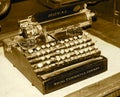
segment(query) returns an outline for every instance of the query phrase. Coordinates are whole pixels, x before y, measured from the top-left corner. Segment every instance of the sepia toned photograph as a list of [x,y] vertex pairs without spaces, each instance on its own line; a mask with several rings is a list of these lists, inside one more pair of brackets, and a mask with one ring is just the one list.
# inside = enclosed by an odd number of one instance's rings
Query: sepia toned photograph
[[120,0],[0,0],[0,93],[0,97],[120,97]]

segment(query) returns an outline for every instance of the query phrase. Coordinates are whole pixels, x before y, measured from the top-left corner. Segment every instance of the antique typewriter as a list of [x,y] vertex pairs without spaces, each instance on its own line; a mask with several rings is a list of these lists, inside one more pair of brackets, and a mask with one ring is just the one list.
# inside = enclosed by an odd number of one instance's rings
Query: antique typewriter
[[85,4],[83,9],[78,12],[60,17],[59,17],[45,21],[39,22],[33,17],[35,16],[30,16],[26,19],[22,20],[19,21],[19,26],[20,28],[18,32],[18,35],[13,36],[3,40],[4,52],[6,57],[12,62],[14,66],[24,74],[31,83],[35,86],[44,94],[51,92],[71,84],[90,77],[103,72],[107,70],[107,58],[101,55],[101,51],[97,48],[87,32],[82,28],[84,28],[91,25],[92,23],[92,18],[95,14],[86,8],[86,4]]

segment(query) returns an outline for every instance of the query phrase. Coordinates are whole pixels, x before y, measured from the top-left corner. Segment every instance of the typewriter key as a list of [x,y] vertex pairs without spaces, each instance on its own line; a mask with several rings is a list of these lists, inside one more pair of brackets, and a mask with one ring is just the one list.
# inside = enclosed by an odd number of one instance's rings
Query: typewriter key
[[50,50],[48,49],[45,51],[48,53],[50,53]]
[[79,55],[79,51],[77,50],[74,51],[75,55]]
[[55,46],[55,43],[51,42],[53,43],[50,43],[51,46]]
[[66,57],[69,58],[70,58],[70,54],[67,54]]
[[62,54],[66,53],[64,52],[66,51],[62,49],[60,52]]
[[72,52],[74,49],[72,48],[68,49]]
[[73,46],[74,44],[74,42],[70,42],[70,45]]
[[71,41],[75,40],[73,38],[69,38],[70,42]]
[[50,57],[50,55],[46,55],[46,58],[49,59]]
[[83,42],[83,40],[79,39],[81,40],[78,40],[81,45]]
[[37,66],[39,68],[43,67],[43,64],[42,63],[38,63]]
[[84,43],[88,42],[87,41],[87,39],[83,39]]
[[36,50],[39,51],[41,49],[38,45],[38,47],[36,47]]
[[49,48],[50,48],[50,44],[46,44],[46,47]]
[[65,52],[68,53],[69,52],[69,48],[65,49]]
[[83,43],[84,48],[88,47],[87,46],[86,42],[84,45]]
[[75,41],[77,39],[79,38],[76,36],[74,36]]
[[69,39],[65,39],[65,42],[69,42]]
[[33,53],[33,49],[29,49],[28,51],[30,54]]
[[40,52],[36,52],[36,56],[40,56],[42,54]]
[[43,50],[41,52],[43,55],[47,53],[45,52],[47,51]]
[[59,54],[60,52],[60,50],[56,50],[56,53]]
[[47,47],[44,45],[41,46],[42,50],[43,49]]
[[59,42],[63,44],[65,42],[62,40]]
[[79,45],[80,50],[81,49],[84,48],[84,45]]
[[85,52],[82,50],[79,51],[81,55],[82,54]]
[[45,59],[44,55],[43,57],[42,55],[41,60],[44,61]]
[[76,44],[80,43],[76,40],[74,42],[74,44],[78,45]]
[[65,46],[68,47],[71,45],[68,43],[66,43]]
[[78,38],[81,39],[82,37],[83,36],[79,35]]
[[84,52],[85,50],[85,53],[89,51],[88,48],[85,48]]
[[93,50],[93,47],[89,47],[88,50],[91,51]]
[[51,61],[49,60],[45,62],[47,63],[45,64],[50,65]]
[[61,58],[63,61],[65,59],[65,55],[62,55]]
[[56,60],[59,61],[61,60],[60,56],[56,56]]
[[92,42],[88,42],[87,45],[90,46],[94,45],[94,43]]

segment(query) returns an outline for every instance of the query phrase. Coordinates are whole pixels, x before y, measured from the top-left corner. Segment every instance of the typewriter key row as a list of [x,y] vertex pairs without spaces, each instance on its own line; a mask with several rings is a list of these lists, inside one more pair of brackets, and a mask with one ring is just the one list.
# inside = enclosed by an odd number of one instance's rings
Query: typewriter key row
[[[55,52],[57,50],[67,48],[72,48],[70,47],[78,45],[89,42],[90,41],[92,40],[89,38],[84,38],[83,40],[80,34],[78,37],[76,36],[72,38],[67,39],[59,41],[56,43],[57,42],[49,43],[48,43],[45,45],[40,46],[36,47],[36,49],[31,53],[32,52],[28,52],[31,54],[26,54],[26,56],[29,60],[30,59],[41,56],[47,54]],[[90,43],[84,45],[88,45],[89,47]]]
[[71,65],[75,63],[83,61],[90,58],[96,57],[100,55],[100,51],[99,50],[95,48],[90,51],[88,50],[92,48],[87,49],[89,48],[86,49],[86,48],[82,50],[75,50],[72,52],[66,53],[62,55],[56,56],[44,61],[39,62],[31,66],[33,67],[35,72],[39,74],[40,74],[52,71],[52,70],[56,70],[56,69]]
[[[44,63],[39,63],[33,66],[36,66],[38,68],[34,68],[34,72],[36,72],[38,74],[42,74],[50,72],[54,70],[56,70],[64,67],[67,66],[80,62],[83,62],[81,61],[94,57],[92,56],[96,57],[99,56],[100,52],[98,49],[97,51],[93,51],[90,53],[84,53],[76,56],[72,56],[68,58],[64,58],[64,60],[62,60],[55,62],[52,63],[49,61],[46,61],[45,65]],[[48,64],[46,63],[48,62]]]
[[[93,42],[90,42],[86,43],[79,45],[72,46],[68,48],[60,49],[55,50],[53,53],[48,53],[44,54],[46,53],[43,54],[43,50],[42,52],[37,52],[41,54],[41,57],[39,54],[39,57],[35,57],[29,60],[30,63],[33,63],[37,61],[44,61],[46,59],[48,59],[55,56],[59,55],[59,56],[64,54],[71,53],[72,51],[72,54],[74,50],[77,50],[78,52],[83,49],[84,52],[84,48],[86,51],[87,49],[90,50],[88,47],[91,47],[91,50],[93,48],[94,50],[94,43]],[[45,50],[44,51],[45,53]],[[43,58],[44,56],[44,59]]]

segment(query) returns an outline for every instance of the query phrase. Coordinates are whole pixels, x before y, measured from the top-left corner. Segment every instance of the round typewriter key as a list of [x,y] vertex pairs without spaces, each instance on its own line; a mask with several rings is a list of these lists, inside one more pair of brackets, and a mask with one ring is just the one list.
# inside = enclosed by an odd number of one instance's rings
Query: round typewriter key
[[74,40],[72,39],[74,38],[69,38],[70,41]]
[[65,39],[65,42],[69,42],[69,39]]
[[85,49],[87,46],[87,44],[82,45],[84,46]]
[[81,50],[84,46],[83,45],[79,45],[79,47]]
[[83,51],[88,52],[89,51],[88,48],[84,48],[86,49]]
[[40,52],[36,52],[36,55],[39,56],[40,56],[41,53]]
[[70,57],[70,60],[73,61],[74,59],[74,57]]
[[65,49],[65,52],[68,53],[69,51],[69,49]]
[[82,37],[83,36],[79,35],[78,38],[81,39]]
[[74,44],[78,45],[76,44],[80,43],[76,40],[75,42],[74,40]]
[[63,44],[65,42],[62,40],[59,42]]
[[73,46],[75,44],[72,42],[70,42],[70,45]]
[[48,53],[50,53],[50,50],[48,49],[45,51]]
[[60,56],[56,56],[56,60],[59,61],[61,60]]
[[77,39],[79,38],[76,36],[74,36],[75,41]]
[[41,48],[43,49],[47,46],[44,45],[42,45]]
[[41,49],[38,45],[38,47],[36,47],[36,50],[39,51]]
[[58,49],[60,48],[60,45],[58,45],[54,46]]
[[47,51],[43,50],[41,52],[43,55],[47,53],[45,52]]
[[50,44],[46,44],[46,47],[49,48],[50,48]]
[[95,43],[91,42],[88,42],[87,45],[90,46]]
[[49,65],[50,65],[51,61],[46,61],[46,64]]
[[96,54],[96,50],[94,50],[90,52],[92,53],[90,54]]
[[64,54],[62,57],[61,55],[61,59],[64,60],[65,58]]
[[29,49],[28,51],[30,54],[33,53],[33,49]]
[[87,40],[87,39],[83,39],[83,40],[86,44]]
[[68,50],[72,51],[75,49],[71,48]]
[[79,51],[81,55],[82,54],[85,52],[82,50]]
[[51,61],[55,61],[55,58],[53,57],[51,57]]
[[53,43],[50,43],[51,46],[55,46],[55,43],[51,42]]
[[71,45],[68,43],[66,43],[65,46],[68,47]]
[[41,60],[44,61],[45,59],[44,55],[43,57],[42,55]]
[[56,53],[59,54],[60,52],[60,50],[56,50]]
[[69,58],[70,58],[70,54],[67,54],[66,57]]
[[98,47],[96,46],[93,47],[95,48],[93,49],[98,50]]
[[56,64],[52,63],[54,64],[51,64],[52,67],[56,66]]
[[79,51],[76,50],[74,51],[75,55],[79,55]]
[[39,68],[43,67],[43,64],[42,63],[38,63],[37,66]]
[[91,47],[89,47],[88,50],[91,51],[94,49]]
[[46,58],[49,59],[51,57],[48,55],[46,55]]
[[62,54],[66,53],[64,52],[66,51],[62,49],[60,52]]
[[83,40],[80,39],[79,42],[81,45],[83,42]]

